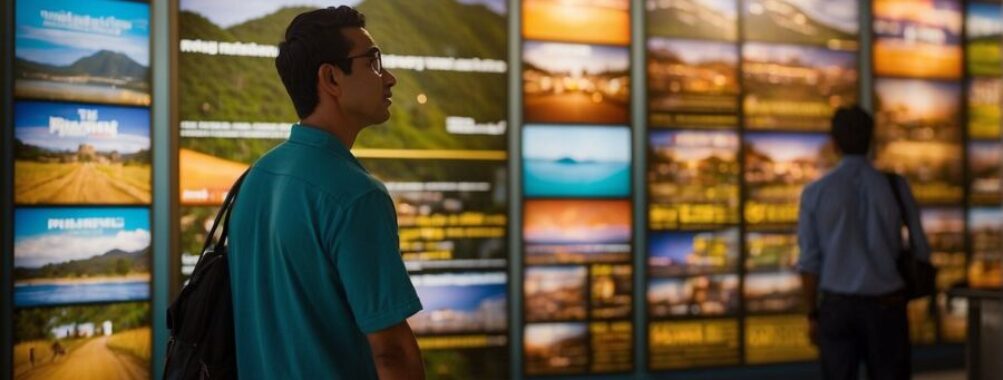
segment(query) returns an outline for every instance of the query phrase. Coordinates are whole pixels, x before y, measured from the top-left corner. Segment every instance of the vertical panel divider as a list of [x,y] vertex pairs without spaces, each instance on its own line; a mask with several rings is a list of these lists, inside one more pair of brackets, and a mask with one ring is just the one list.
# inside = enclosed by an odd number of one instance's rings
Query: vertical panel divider
[[646,58],[646,26],[645,7],[643,2],[633,2],[631,6],[631,107],[632,151],[633,173],[632,177],[633,201],[633,292],[633,362],[635,379],[645,375],[648,367],[647,348],[648,334],[646,296],[647,269],[646,265],[647,245],[647,213],[646,184],[647,162],[646,157],[647,147],[646,86],[647,63]]
[[176,29],[172,27],[172,14],[175,14],[177,3],[173,1],[151,1],[151,42],[153,94],[151,131],[153,184],[152,225],[153,280],[151,292],[152,332],[151,362],[153,378],[162,378],[167,339],[169,335],[166,326],[166,310],[172,293],[170,287],[172,272],[172,225],[173,215],[171,207],[174,197],[170,158],[176,150],[174,146],[170,115],[173,105],[172,101],[173,73],[171,41]]
[[13,136],[11,105],[12,81],[11,59],[13,47],[13,0],[0,0],[0,39],[0,75],[3,79],[4,86],[0,91],[0,122],[2,126],[0,133],[0,181],[0,212],[4,221],[0,226],[0,293],[0,352],[0,379],[13,378],[13,330],[12,309],[13,280],[13,251],[12,247],[13,221],[12,197],[13,181],[13,156],[10,142]]
[[738,345],[739,365],[746,365],[746,319],[744,289],[746,274],[745,266],[746,258],[746,252],[747,224],[745,220],[745,208],[747,197],[747,186],[745,176],[745,118],[744,101],[746,92],[744,74],[744,50],[745,46],[744,13],[746,0],[737,0],[736,34],[736,41],[738,54],[737,77],[739,88],[736,129],[739,142],[739,148],[737,154],[737,160],[739,168],[738,182],[739,186],[738,225],[739,236],[738,243],[738,258],[737,262],[738,286],[737,292],[738,302],[738,309],[736,315],[738,338]]
[[509,61],[508,72],[509,106],[508,113],[509,126],[508,137],[509,202],[508,241],[509,250],[508,263],[509,297],[508,326],[510,361],[510,378],[514,380],[521,379],[523,375],[523,336],[522,301],[523,277],[522,216],[521,161],[522,105],[521,70],[522,66],[521,57],[521,0],[508,0],[508,29],[508,55]]

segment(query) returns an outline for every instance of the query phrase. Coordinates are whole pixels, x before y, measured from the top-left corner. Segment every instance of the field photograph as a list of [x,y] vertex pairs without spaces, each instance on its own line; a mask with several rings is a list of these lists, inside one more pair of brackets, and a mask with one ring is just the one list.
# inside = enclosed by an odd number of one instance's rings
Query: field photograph
[[41,2],[24,2],[16,7],[15,28],[14,96],[21,98],[143,106],[151,105],[150,66],[150,5],[139,2],[107,0],[96,0],[83,3],[67,0],[49,0]]
[[652,130],[649,134],[648,159],[649,227],[656,230],[698,227],[709,227],[739,223],[739,189],[740,171],[738,159],[739,141],[737,132],[725,131]]
[[524,120],[529,123],[576,123],[599,124],[627,124],[630,119],[629,107],[630,101],[630,62],[629,47],[623,47],[525,41],[523,47],[523,66]]
[[746,43],[743,52],[743,84],[745,92],[743,102],[748,128],[793,131],[829,131],[830,120],[836,108],[857,103],[858,74],[856,53],[804,46],[755,43]]
[[151,379],[150,367],[151,353],[150,307],[148,303],[121,303],[112,305],[21,309],[14,313],[14,365],[13,378],[19,380],[45,379],[50,380],[102,380],[107,379],[138,380]]
[[19,101],[14,104],[14,163],[15,178],[14,195],[15,203],[23,205],[38,204],[113,204],[117,205],[150,204],[151,198],[150,114],[149,109],[86,104]]
[[760,273],[752,273],[745,276],[744,292],[745,308],[749,313],[781,313],[798,311],[802,300],[800,275],[794,271],[786,272]]
[[1001,186],[1003,182],[1003,145],[998,141],[970,141],[968,148],[969,179],[968,183],[969,193],[969,200],[972,204],[987,205],[999,205],[1003,200],[1003,190]]
[[631,201],[626,200],[529,200],[524,203],[523,233],[525,244],[526,264],[534,264],[617,262],[628,261],[631,255],[632,227]]
[[745,143],[745,178],[748,188],[745,220],[752,225],[790,225],[796,223],[801,193],[807,184],[818,179],[837,163],[837,157],[833,146],[828,136],[824,134],[754,133],[746,135]]
[[997,77],[1003,76],[1003,53],[1001,53],[1001,39],[1003,39],[1003,6],[997,3],[971,1],[967,3],[967,16],[965,33],[966,39],[965,51],[969,75]]
[[[384,66],[394,74],[398,83],[392,90],[391,119],[384,124],[369,128],[359,136],[354,148],[439,150],[504,150],[507,146],[505,131],[507,112],[507,3],[502,0],[377,1],[373,0],[282,0],[249,3],[230,0],[182,0],[179,4],[179,36],[181,40],[192,40],[252,43],[274,48],[280,42],[290,21],[299,13],[322,7],[345,5],[352,6],[367,15],[367,28],[382,50]],[[199,121],[293,123],[299,119],[275,70],[273,58],[212,55],[182,50],[178,56],[178,104],[180,121]],[[428,66],[426,62],[452,62],[451,58],[479,60],[490,68],[473,67],[469,72]],[[446,58],[429,61],[423,57]]]
[[632,266],[628,264],[622,265],[597,264],[590,267],[590,315],[592,319],[606,320],[624,318],[629,318],[632,312],[633,288],[633,273]]
[[586,266],[541,266],[525,268],[524,292],[525,302],[524,316],[527,321],[584,320],[587,316],[588,301],[587,296],[587,280],[588,274]]
[[745,266],[748,272],[795,270],[799,254],[799,250],[796,233],[791,230],[786,231],[752,232],[746,234],[746,249]]
[[228,191],[240,176],[249,168],[251,164],[271,149],[284,140],[277,139],[185,138],[181,138],[179,143],[178,160],[179,173],[178,177],[180,202],[185,205],[198,206],[217,206],[222,204]]
[[654,318],[710,316],[731,315],[736,313],[738,308],[738,276],[734,274],[717,275],[680,278],[654,278],[649,281],[647,296],[649,315]]
[[991,208],[977,208],[969,210],[969,231],[973,253],[971,258],[968,277],[970,286],[980,288],[990,288],[1003,286],[1003,211],[998,207]]
[[502,272],[463,272],[461,273],[427,274],[411,275],[411,279],[424,309],[407,320],[416,336],[439,334],[466,333],[492,333],[507,331],[507,293],[506,274]]
[[1001,92],[1003,92],[1003,81],[999,78],[970,78],[968,84],[967,108],[968,112],[968,129],[969,137],[975,139],[990,139],[999,140],[1001,135],[1001,124],[1003,124],[1003,117],[1001,117]]
[[629,197],[631,188],[631,130],[625,126],[582,126],[527,125],[523,127],[522,147],[523,163],[523,193],[526,198],[545,197],[558,197],[562,198],[577,197],[599,198],[604,197]]
[[890,76],[937,79],[956,79],[962,75],[962,49],[961,45],[962,21],[962,10],[959,0],[933,0],[917,2],[894,0],[873,0],[874,34],[874,74],[880,76]]
[[150,211],[144,208],[22,208],[15,210],[14,265],[14,306],[19,307],[32,307],[75,303],[148,300],[150,296]]
[[960,125],[961,91],[959,84],[915,80],[881,79],[875,81],[875,163],[879,169],[893,171],[906,177],[909,181],[916,199],[921,203],[955,203],[961,201],[963,185],[961,151],[962,130]]
[[649,237],[648,260],[648,276],[653,277],[666,277],[688,275],[699,275],[737,272],[739,233],[737,227],[722,230],[695,232],[672,232],[652,233]]
[[703,39],[729,41],[736,41],[738,37],[738,0],[662,0],[660,1],[646,1],[647,35],[652,36]]
[[745,39],[756,41],[813,45],[839,50],[855,50],[857,46],[857,38],[859,31],[858,11],[859,5],[857,0],[750,0],[745,2],[744,21]]
[[736,114],[738,110],[739,85],[738,80],[738,47],[735,43],[693,40],[657,38],[649,38],[647,42],[648,104],[648,112],[654,114],[649,116],[656,125],[668,126],[658,120],[672,117],[659,114],[695,113],[714,114],[726,113]]
[[585,323],[534,323],[525,325],[524,336],[524,369],[527,375],[552,375],[585,373],[588,369],[589,355],[589,342],[587,326]]
[[630,0],[523,0],[522,5],[522,35],[527,39],[619,45],[629,45],[631,24],[630,13]]

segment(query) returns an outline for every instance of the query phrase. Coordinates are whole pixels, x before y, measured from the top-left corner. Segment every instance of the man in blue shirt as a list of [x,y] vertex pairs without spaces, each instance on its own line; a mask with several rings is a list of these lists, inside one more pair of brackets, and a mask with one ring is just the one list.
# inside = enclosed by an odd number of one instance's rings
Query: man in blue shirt
[[394,205],[385,187],[367,172],[349,151],[357,135],[364,127],[388,120],[391,92],[397,78],[382,67],[380,51],[365,29],[364,15],[344,6],[302,13],[292,21],[279,48],[276,67],[301,119],[287,140],[258,160],[247,176],[234,207],[230,223],[230,269],[234,309],[237,368],[241,379],[422,379],[424,375],[418,346],[406,318],[422,309],[401,258]]
[[[930,249],[922,229],[919,212],[908,184],[902,177],[896,176],[896,188],[904,204],[904,210],[900,209],[887,176],[874,168],[867,157],[873,134],[873,119],[859,107],[838,109],[833,118],[831,135],[843,158],[837,167],[821,179],[807,186],[802,193],[798,230],[800,252],[799,263],[806,302],[811,308],[809,317],[811,339],[820,347],[822,372],[826,379],[857,379],[859,362],[864,361],[870,379],[910,379],[910,348],[904,283],[897,269],[896,261],[904,240],[901,231],[904,211],[915,255],[919,260],[929,261]],[[815,301],[820,290],[821,304]]]

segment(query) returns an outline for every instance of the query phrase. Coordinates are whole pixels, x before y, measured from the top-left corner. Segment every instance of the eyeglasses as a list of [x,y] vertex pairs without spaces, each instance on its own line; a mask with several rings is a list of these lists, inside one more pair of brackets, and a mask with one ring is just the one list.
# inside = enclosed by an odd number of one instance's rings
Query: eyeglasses
[[374,47],[364,53],[358,55],[345,57],[344,61],[350,62],[355,59],[360,58],[373,58],[370,64],[370,68],[379,75],[382,75],[383,72],[382,59],[381,53],[379,49]]

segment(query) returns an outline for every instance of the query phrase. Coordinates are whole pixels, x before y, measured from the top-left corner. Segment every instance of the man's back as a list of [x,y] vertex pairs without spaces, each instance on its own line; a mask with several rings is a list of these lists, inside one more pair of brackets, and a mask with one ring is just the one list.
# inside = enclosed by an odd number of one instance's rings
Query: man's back
[[249,174],[237,199],[230,224],[230,268],[233,293],[238,369],[240,378],[277,378],[376,379],[376,371],[366,334],[393,326],[422,308],[400,259],[393,205],[384,187],[367,173],[335,136],[315,128],[296,125],[290,138],[260,159]]
[[[900,246],[901,211],[886,175],[872,167],[864,156],[846,156],[838,167],[821,179],[809,185],[802,194],[798,236],[801,249],[799,264],[802,271],[819,274],[821,289],[837,293],[877,295],[900,290],[904,286],[895,265]],[[918,212],[908,186],[902,178],[898,178],[898,190],[906,207],[906,215],[910,220],[916,256],[926,261],[929,256],[929,248],[920,226]]]

